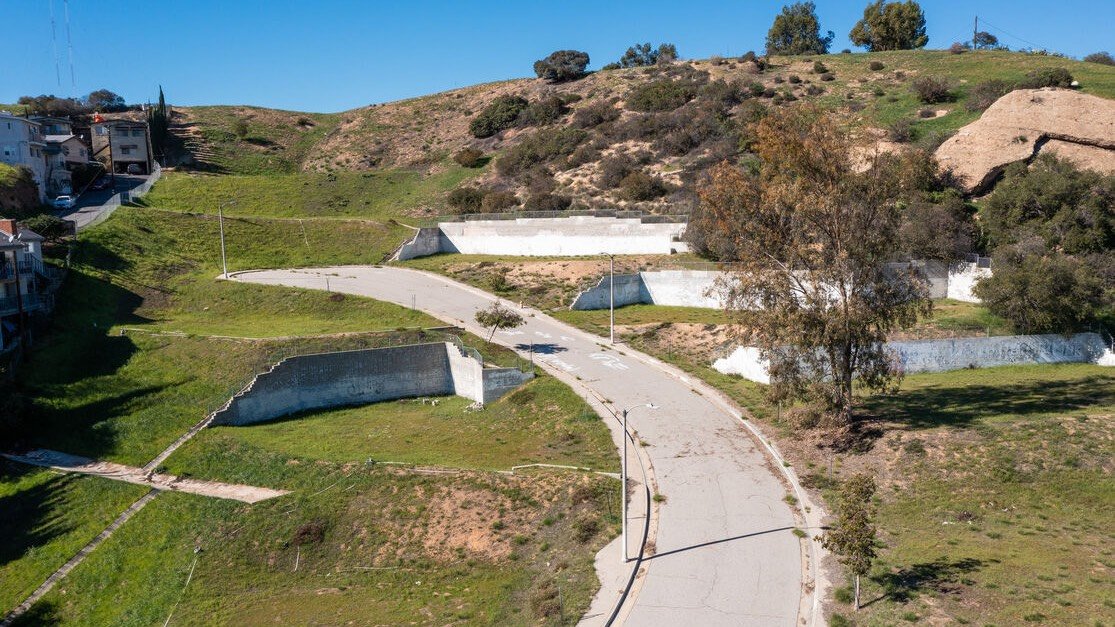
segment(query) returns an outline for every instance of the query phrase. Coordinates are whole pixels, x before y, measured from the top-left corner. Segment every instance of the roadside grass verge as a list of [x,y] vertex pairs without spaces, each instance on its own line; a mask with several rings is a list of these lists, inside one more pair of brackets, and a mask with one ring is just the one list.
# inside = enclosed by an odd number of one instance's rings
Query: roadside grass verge
[[0,552],[0,613],[5,613],[23,600],[133,502],[147,492],[146,488],[100,478],[63,474],[0,459]]
[[421,207],[444,206],[444,195],[463,182],[478,175],[479,171],[454,165],[432,173],[409,170],[345,171],[326,173],[304,173],[222,176],[202,174],[167,173],[144,199],[144,204],[173,211],[216,215],[218,203],[235,202],[224,207],[225,215],[240,217],[335,218],[358,218],[387,222],[395,219],[405,222]]
[[421,616],[435,624],[565,624],[583,614],[597,585],[591,558],[619,522],[613,479],[572,474],[525,478],[482,473],[433,476],[316,462],[299,466],[301,489],[292,495],[251,505],[174,493],[160,495],[35,606],[36,619],[71,624],[161,624],[173,612],[173,624],[362,623],[374,616],[377,623],[400,624]]

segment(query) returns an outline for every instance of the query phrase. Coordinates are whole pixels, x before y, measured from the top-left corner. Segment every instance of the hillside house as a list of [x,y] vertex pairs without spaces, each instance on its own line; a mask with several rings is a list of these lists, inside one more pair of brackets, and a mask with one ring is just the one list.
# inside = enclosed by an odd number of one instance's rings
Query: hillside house
[[7,348],[20,329],[20,313],[24,316],[50,308],[49,288],[52,273],[43,265],[42,254],[43,237],[31,230],[18,227],[15,220],[0,218],[0,338],[3,348]]
[[138,166],[141,174],[149,174],[153,168],[152,151],[148,126],[146,122],[126,120],[96,120],[91,128],[92,157],[101,162],[110,172],[127,173],[128,167],[134,164]]
[[48,175],[48,168],[46,150],[46,142],[41,129],[41,125],[36,121],[13,115],[8,112],[0,111],[0,161],[13,166],[24,167],[31,171],[33,179],[37,185],[40,201],[45,202],[46,198]]

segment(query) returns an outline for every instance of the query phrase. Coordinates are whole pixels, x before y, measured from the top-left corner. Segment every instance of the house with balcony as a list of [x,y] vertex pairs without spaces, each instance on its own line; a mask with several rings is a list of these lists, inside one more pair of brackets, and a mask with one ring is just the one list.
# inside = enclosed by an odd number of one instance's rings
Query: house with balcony
[[15,220],[0,218],[0,343],[0,348],[7,348],[25,327],[27,318],[32,314],[49,309],[52,304],[52,285],[57,277],[42,262],[42,244],[45,238],[27,228],[19,228]]
[[108,171],[118,173],[128,173],[129,166],[136,165],[141,174],[150,174],[153,169],[153,160],[149,129],[146,122],[120,119],[113,120],[95,119],[91,129],[91,145],[93,158],[103,163]]
[[5,111],[0,111],[0,161],[16,167],[24,167],[31,171],[33,179],[37,185],[40,201],[45,202],[49,179],[45,140],[39,122],[26,118],[17,116]]

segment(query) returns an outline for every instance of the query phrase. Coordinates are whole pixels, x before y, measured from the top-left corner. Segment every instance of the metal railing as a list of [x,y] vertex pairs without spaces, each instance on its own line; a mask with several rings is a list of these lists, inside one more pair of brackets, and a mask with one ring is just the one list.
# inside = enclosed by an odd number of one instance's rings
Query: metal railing
[[26,313],[46,308],[51,304],[51,298],[37,294],[24,294],[22,297],[22,303],[15,297],[10,297],[0,298],[0,316],[6,316],[18,313],[22,304],[22,310]]
[[620,219],[638,219],[644,223],[687,223],[689,218],[688,213],[674,214],[656,214],[639,211],[608,209],[572,209],[560,211],[529,211],[494,213],[476,213],[440,215],[419,221],[419,225],[425,227],[432,227],[444,222],[481,221],[494,221],[524,219],[535,219],[581,217],[615,218]]
[[148,193],[153,185],[161,178],[162,172],[161,166],[156,162],[153,170],[148,178],[140,185],[130,190],[116,193],[101,205],[102,209],[98,215],[80,228],[84,229],[101,223],[108,219],[118,207]]

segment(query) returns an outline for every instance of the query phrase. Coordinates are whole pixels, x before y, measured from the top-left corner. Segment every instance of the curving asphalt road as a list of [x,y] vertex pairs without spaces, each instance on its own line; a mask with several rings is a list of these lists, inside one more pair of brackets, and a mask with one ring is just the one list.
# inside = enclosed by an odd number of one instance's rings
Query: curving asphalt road
[[[655,403],[657,410],[633,409],[628,420],[646,446],[641,449],[649,458],[658,492],[667,498],[658,506],[655,554],[643,563],[644,570],[620,617],[625,625],[748,626],[786,626],[798,624],[800,606],[803,624],[813,622],[810,599],[803,599],[805,544],[790,532],[797,524],[792,509],[782,500],[789,492],[766,455],[739,420],[701,390],[702,386],[623,345],[607,350],[603,340],[532,310],[524,327],[496,335],[496,342],[521,350],[533,341],[536,359],[568,380],[571,375],[619,408]],[[475,312],[498,298],[440,276],[408,269],[379,267],[336,267],[307,270],[272,270],[237,273],[231,277],[238,281],[327,289],[369,297],[419,309],[457,325],[482,333],[473,320]]]

